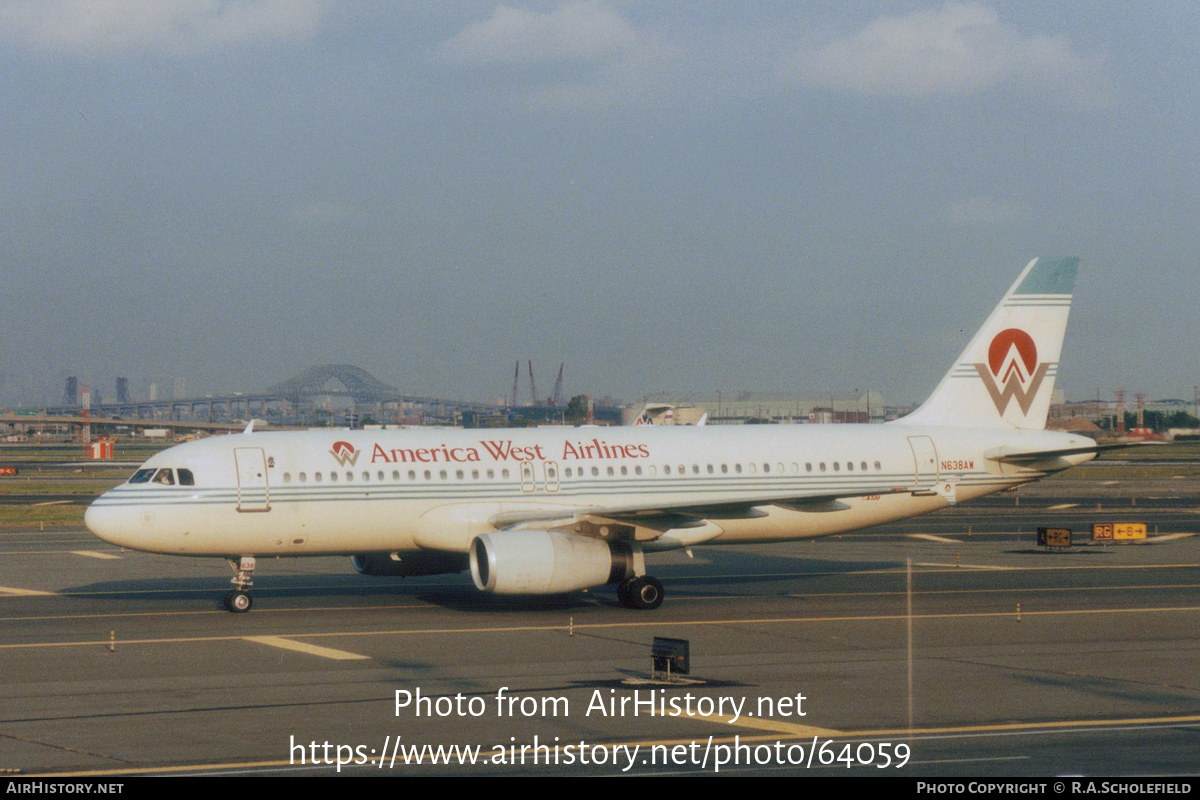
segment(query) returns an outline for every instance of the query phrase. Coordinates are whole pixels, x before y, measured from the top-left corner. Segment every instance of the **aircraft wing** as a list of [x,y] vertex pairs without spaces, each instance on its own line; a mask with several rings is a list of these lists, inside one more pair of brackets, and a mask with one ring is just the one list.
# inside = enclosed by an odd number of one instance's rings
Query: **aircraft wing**
[[550,526],[585,525],[577,533],[590,533],[586,525],[607,523],[633,528],[646,529],[647,533],[638,532],[637,539],[651,539],[667,530],[702,527],[713,521],[759,518],[767,516],[764,506],[779,506],[795,510],[822,512],[842,510],[848,508],[841,500],[857,497],[902,493],[915,491],[914,487],[891,487],[867,490],[799,495],[766,496],[713,503],[670,502],[650,505],[593,506],[519,509],[499,513],[490,518],[489,523],[497,529],[527,528],[534,525]]

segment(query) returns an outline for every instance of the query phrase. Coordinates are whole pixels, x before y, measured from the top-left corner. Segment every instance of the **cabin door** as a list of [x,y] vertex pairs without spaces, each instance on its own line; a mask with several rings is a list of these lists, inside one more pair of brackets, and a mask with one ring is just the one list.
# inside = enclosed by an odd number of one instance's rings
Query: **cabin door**
[[238,512],[261,512],[270,510],[266,458],[262,448],[235,448],[234,452],[237,469],[238,491]]
[[936,449],[931,438],[927,436],[909,436],[908,440],[914,457],[915,477],[915,486],[929,486],[937,483],[939,475]]

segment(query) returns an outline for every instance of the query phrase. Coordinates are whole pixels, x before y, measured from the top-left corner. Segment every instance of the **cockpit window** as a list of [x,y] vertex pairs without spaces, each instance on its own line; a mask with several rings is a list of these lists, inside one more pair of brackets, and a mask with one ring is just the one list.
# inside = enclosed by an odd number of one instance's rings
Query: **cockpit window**
[[174,485],[175,482],[172,469],[167,468],[162,468],[154,475],[153,480],[154,483],[165,485]]
[[138,469],[135,473],[129,480],[129,483],[145,483],[150,480],[155,471],[154,469]]
[[183,468],[177,469],[178,481],[181,486],[195,486],[194,476],[191,470]]

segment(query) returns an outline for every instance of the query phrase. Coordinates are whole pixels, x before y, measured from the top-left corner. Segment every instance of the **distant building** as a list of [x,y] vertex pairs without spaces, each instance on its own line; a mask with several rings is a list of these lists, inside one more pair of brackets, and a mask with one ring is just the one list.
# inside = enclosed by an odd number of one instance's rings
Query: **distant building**
[[[682,398],[660,395],[647,398],[646,403],[664,403],[677,406],[675,417],[683,424],[694,424],[693,419],[706,414],[708,424],[734,424],[779,423],[787,424],[883,422],[886,418],[884,401],[880,393],[872,391],[813,394],[765,393],[746,392]],[[627,423],[643,409],[644,403],[626,407],[622,414]]]

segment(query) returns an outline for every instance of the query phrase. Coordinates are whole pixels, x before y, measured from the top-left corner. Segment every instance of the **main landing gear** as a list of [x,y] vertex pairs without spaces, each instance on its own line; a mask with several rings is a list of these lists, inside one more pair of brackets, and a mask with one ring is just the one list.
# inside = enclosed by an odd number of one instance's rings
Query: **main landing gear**
[[[646,574],[645,556],[642,547],[637,542],[615,542],[610,545],[614,555],[614,568],[610,576],[610,582],[616,582],[618,598],[623,607],[638,610],[655,610],[663,603],[664,591],[662,584],[655,578]],[[620,555],[625,556],[618,561]]]
[[647,610],[657,609],[662,603],[664,598],[664,590],[661,582],[649,575],[634,576],[618,585],[618,598],[623,606],[630,609]]
[[252,609],[253,601],[250,595],[246,590],[252,585],[252,575],[256,565],[255,558],[251,556],[243,556],[237,561],[231,558],[226,561],[234,571],[235,575],[231,582],[235,588],[230,590],[224,597],[224,605],[226,609],[234,613],[243,613]]

